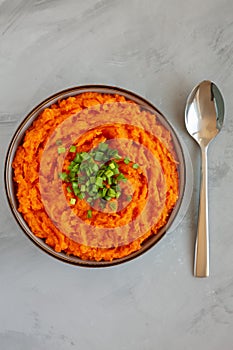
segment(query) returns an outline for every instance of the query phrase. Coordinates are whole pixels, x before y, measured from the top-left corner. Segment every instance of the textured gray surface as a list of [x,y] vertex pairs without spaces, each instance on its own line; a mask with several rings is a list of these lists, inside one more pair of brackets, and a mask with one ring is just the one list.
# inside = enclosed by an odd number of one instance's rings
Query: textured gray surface
[[[194,167],[194,191],[187,215],[175,231],[169,234],[147,254],[123,266],[98,270],[90,270],[66,265],[42,253],[27,239],[17,226],[7,206],[1,176],[0,201],[0,350],[63,349],[142,350],[163,349],[232,349],[233,339],[233,237],[232,233],[233,141],[232,93],[233,89],[233,2],[229,0],[186,1],[134,0],[67,1],[55,0],[0,0],[0,138],[1,172],[7,145],[16,127],[30,109],[47,96],[61,89],[78,84],[96,83],[116,85],[130,89],[146,97],[167,115],[188,147]],[[192,263],[195,232],[199,155],[197,147],[184,130],[183,113],[186,97],[192,87],[205,78],[214,80],[222,90],[226,103],[226,122],[222,132],[210,148],[210,189],[211,275],[208,279],[195,279],[192,275]]]

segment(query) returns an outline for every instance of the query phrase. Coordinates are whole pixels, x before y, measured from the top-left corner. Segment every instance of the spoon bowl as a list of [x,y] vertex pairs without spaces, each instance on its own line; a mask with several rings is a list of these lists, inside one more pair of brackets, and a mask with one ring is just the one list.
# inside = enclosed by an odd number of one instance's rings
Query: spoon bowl
[[196,141],[200,146],[206,146],[214,139],[221,129],[223,124],[224,116],[224,102],[221,93],[216,85],[212,82],[207,80],[202,82],[194,88],[188,98],[185,111],[185,121],[186,127],[189,133]]
[[205,80],[195,87],[190,94],[187,100],[185,111],[185,122],[186,128],[189,133],[199,145],[201,149],[202,158],[201,171],[201,184],[199,206],[199,213],[197,235],[195,250],[194,275],[198,277],[207,277],[209,274],[209,236],[208,213],[208,175],[207,152],[209,144],[216,136],[220,131],[222,127],[224,119],[224,101],[221,93],[217,86],[212,81]]

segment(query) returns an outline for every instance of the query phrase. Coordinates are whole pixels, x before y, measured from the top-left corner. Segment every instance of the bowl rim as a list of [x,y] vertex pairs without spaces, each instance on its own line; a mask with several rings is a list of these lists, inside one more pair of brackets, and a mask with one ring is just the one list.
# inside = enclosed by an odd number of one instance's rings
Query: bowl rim
[[[117,86],[101,84],[90,84],[86,85],[75,86],[61,90],[44,99],[33,108],[29,112],[18,125],[9,143],[5,157],[4,168],[4,176],[5,192],[10,209],[17,223],[27,237],[38,247],[44,252],[59,260],[72,265],[93,268],[109,267],[121,264],[132,260],[140,256],[145,253],[159,242],[165,235],[174,221],[180,209],[183,200],[186,184],[186,163],[183,148],[176,132],[171,124],[161,111],[145,98],[129,90]],[[142,244],[142,248],[124,257],[115,259],[111,261],[106,261],[84,260],[76,256],[68,255],[62,252],[57,252],[49,246],[40,238],[35,235],[30,229],[22,216],[18,211],[13,202],[13,198],[14,192],[12,187],[14,187],[13,178],[9,175],[12,171],[12,159],[19,144],[14,151],[14,147],[17,142],[20,135],[23,137],[27,129],[23,130],[24,126],[31,120],[30,126],[38,116],[38,113],[47,105],[52,102],[56,103],[61,98],[67,98],[76,94],[74,93],[80,94],[86,90],[93,92],[93,89],[99,90],[104,89],[109,91],[107,92],[98,92],[103,93],[128,95],[130,97],[142,102],[160,115],[171,133],[175,151],[180,161],[179,168],[179,196],[166,224],[155,235],[148,237]],[[67,93],[69,96],[64,97]]]

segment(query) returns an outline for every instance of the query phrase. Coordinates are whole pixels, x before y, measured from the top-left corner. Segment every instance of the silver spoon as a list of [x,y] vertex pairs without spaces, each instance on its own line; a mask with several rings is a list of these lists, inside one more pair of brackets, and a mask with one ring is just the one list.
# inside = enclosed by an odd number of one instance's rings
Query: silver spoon
[[190,135],[194,138],[201,148],[202,159],[201,168],[201,181],[199,205],[199,213],[197,235],[195,248],[194,275],[197,277],[205,277],[209,276],[209,238],[208,215],[208,177],[207,156],[207,152],[209,144],[212,141],[222,128],[224,117],[224,102],[221,93],[215,84],[210,81],[203,81],[193,89],[188,98],[185,111],[185,121],[186,127]]

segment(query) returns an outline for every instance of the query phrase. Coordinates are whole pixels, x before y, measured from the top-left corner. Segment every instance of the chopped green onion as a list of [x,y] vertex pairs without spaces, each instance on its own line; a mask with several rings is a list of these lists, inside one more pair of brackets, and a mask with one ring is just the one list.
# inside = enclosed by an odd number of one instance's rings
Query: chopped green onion
[[130,162],[130,160],[127,156],[124,160],[125,165],[126,164],[129,164]]
[[90,176],[89,180],[91,184],[94,184],[95,182],[95,177],[94,176]]
[[72,182],[72,185],[73,189],[78,188],[78,183],[76,182]]
[[82,162],[82,158],[80,154],[81,153],[77,153],[73,161],[76,163],[81,163]]
[[59,147],[58,148],[58,154],[61,154],[66,152],[66,148],[62,146],[61,146]]
[[80,176],[78,177],[78,181],[81,185],[81,183],[85,183],[86,181],[86,177],[84,176]]
[[90,155],[86,152],[82,152],[81,155],[81,156],[83,160],[87,160],[90,159]]
[[105,197],[107,192],[107,188],[103,188],[102,193],[102,198],[104,198]]
[[72,182],[72,187],[75,195],[78,195],[80,192],[80,188],[79,190],[78,183],[76,182]]
[[[67,188],[67,192],[71,193],[73,192],[78,198],[82,199],[86,198],[87,203],[92,203],[99,198],[103,206],[105,201],[109,201],[113,198],[119,198],[121,194],[121,188],[119,185],[120,181],[126,182],[127,178],[120,172],[118,163],[114,160],[118,159],[122,159],[117,150],[111,149],[107,143],[102,142],[91,152],[77,152],[76,146],[72,145],[70,148],[70,153],[76,153],[74,158],[68,166],[69,173],[62,173],[59,175],[64,181],[69,182],[71,186]],[[131,162],[128,156],[124,160],[125,164],[129,164]],[[60,152],[66,151],[65,147],[59,147]],[[97,162],[107,162],[99,166]],[[132,167],[136,169],[138,165],[135,163]],[[115,207],[114,203],[111,207]]]
[[132,196],[128,195],[127,194],[126,199],[127,201],[131,201],[132,200]]
[[72,193],[72,189],[68,186],[67,188],[67,192]]
[[71,168],[72,172],[76,172],[77,173],[79,169],[80,165],[79,164],[75,164],[77,165],[74,165],[72,169]]
[[75,195],[78,196],[80,193],[80,189],[78,188],[73,190]]
[[109,165],[109,166],[111,169],[115,169],[116,166],[115,165],[112,161]]
[[108,148],[108,144],[106,143],[100,143],[98,146],[98,148],[100,151],[105,152]]
[[86,173],[88,177],[92,174],[92,169],[91,171],[89,167],[87,170],[86,168]]
[[97,200],[97,198],[102,198],[102,195],[101,190],[98,190],[98,191],[95,196]]
[[117,159],[121,159],[121,156],[119,155],[117,150],[109,150],[108,154],[109,154],[110,157]]
[[93,192],[91,189],[88,193],[89,196],[91,197],[95,197],[96,193],[97,192]]
[[97,177],[95,183],[96,185],[102,188],[103,186],[103,179],[101,177]]
[[71,198],[70,200],[70,204],[73,205],[75,205],[76,201],[76,199],[75,198]]
[[97,193],[98,191],[98,186],[94,184],[92,187],[92,192]]
[[87,218],[92,218],[92,210],[88,210],[87,213]]
[[140,166],[136,163],[134,163],[132,167],[134,169],[138,169],[139,167]]
[[116,203],[114,202],[110,202],[109,204],[110,208],[114,211],[116,211],[117,207]]
[[76,152],[76,146],[72,145],[70,148],[69,152],[74,153]]
[[117,179],[114,177],[112,177],[111,180],[112,180],[112,184],[115,185],[117,184]]
[[80,165],[80,169],[83,173],[84,172],[87,170],[88,166],[88,164],[84,162],[83,161]]
[[77,164],[73,161],[71,161],[70,165],[68,167],[69,170],[72,170],[75,165],[79,165]]
[[109,197],[114,198],[115,198],[116,194],[115,190],[114,190],[111,188],[109,188],[107,194]]
[[85,194],[84,193],[81,193],[77,194],[78,198],[82,200],[83,199],[85,198]]
[[101,177],[102,177],[105,171],[105,167],[102,167],[101,170],[98,171],[98,175]]
[[59,178],[64,181],[66,180],[68,176],[67,173],[63,172],[64,173],[59,173]]
[[86,190],[86,186],[85,185],[81,185],[80,190],[81,192],[85,192]]
[[62,141],[63,140],[60,139],[56,140],[56,145],[60,146],[61,144],[62,146]]
[[115,159],[120,160],[122,157],[117,153],[114,157]]
[[74,169],[72,168],[70,172],[70,176],[71,178],[76,176],[76,172],[72,170]]
[[98,165],[95,163],[94,163],[92,168],[93,172],[97,172],[99,169]]
[[119,169],[118,168],[114,168],[116,169],[113,169],[114,175],[116,175],[120,173]]
[[114,175],[113,170],[112,172],[109,168],[106,172],[105,170],[105,175],[108,177],[112,177]]
[[121,173],[117,176],[117,180],[120,181],[126,179],[124,175]]
[[98,150],[95,154],[94,160],[95,159],[97,161],[102,161],[104,156],[104,153],[99,151]]

